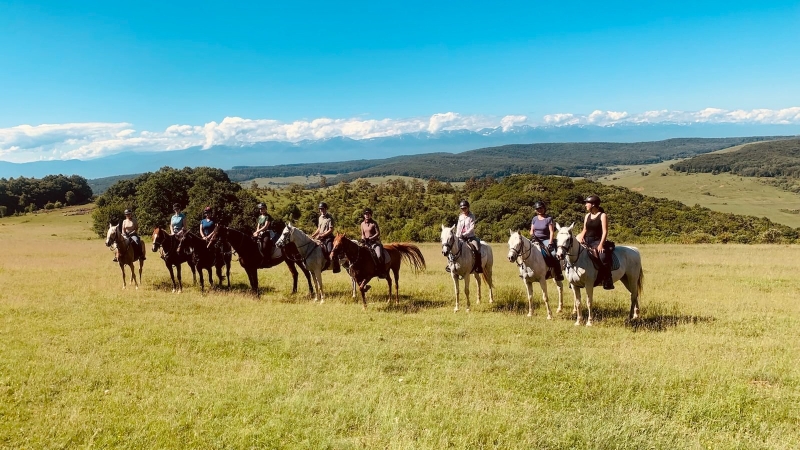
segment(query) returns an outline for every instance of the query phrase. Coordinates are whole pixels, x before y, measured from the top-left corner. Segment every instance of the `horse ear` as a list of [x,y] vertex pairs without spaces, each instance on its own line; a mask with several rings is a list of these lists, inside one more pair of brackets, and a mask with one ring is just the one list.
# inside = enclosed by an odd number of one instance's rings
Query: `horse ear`
[[441,226],[442,231],[444,231],[447,227],[443,224]]
[[509,229],[509,232],[510,236],[513,236],[514,233],[513,230]]
[[571,231],[573,228],[575,224],[575,222],[574,222],[568,227],[568,231]]
[[560,230],[561,228],[561,227],[558,223],[557,221],[555,225],[556,229],[556,230]]

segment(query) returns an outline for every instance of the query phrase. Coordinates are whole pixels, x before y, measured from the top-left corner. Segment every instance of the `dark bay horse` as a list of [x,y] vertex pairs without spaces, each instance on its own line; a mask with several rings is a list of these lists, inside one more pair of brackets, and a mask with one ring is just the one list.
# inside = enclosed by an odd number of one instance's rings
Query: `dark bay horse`
[[[288,245],[283,248],[273,247],[273,255],[263,261],[257,243],[251,235],[231,228],[220,226],[218,230],[219,236],[230,244],[238,255],[239,261],[247,274],[251,287],[252,292],[258,296],[258,269],[270,268],[285,262],[293,278],[292,294],[297,293],[298,272],[295,266],[299,266],[308,281],[309,292],[312,297],[314,292],[311,282],[311,276],[294,245]],[[284,226],[281,222],[275,226]]]
[[370,288],[367,284],[373,277],[386,278],[389,291],[389,302],[392,298],[392,281],[391,276],[393,272],[395,287],[395,302],[399,304],[399,272],[402,260],[405,259],[414,270],[425,269],[426,265],[423,255],[417,246],[407,243],[392,243],[384,245],[384,254],[388,253],[389,261],[382,262],[383,267],[376,266],[372,249],[359,245],[342,234],[337,234],[334,240],[331,259],[341,254],[345,255],[350,263],[349,272],[360,289],[364,309],[366,309],[365,293]]
[[204,277],[203,270],[207,270],[210,287],[213,287],[212,268],[216,268],[218,280],[218,285],[222,287],[222,268],[227,267],[228,288],[230,285],[230,276],[231,252],[224,252],[226,241],[217,242],[218,246],[203,239],[197,235],[191,232],[187,232],[178,247],[179,252],[187,252],[199,273],[201,289],[202,293],[204,290]]
[[[161,256],[170,274],[173,284],[173,288],[172,292],[182,292],[181,267],[182,263],[187,263],[192,273],[194,282],[196,285],[196,271],[194,263],[186,252],[178,252],[179,239],[169,234],[163,229],[156,227],[153,232],[152,237],[153,242],[152,249],[153,253],[161,250]],[[177,284],[176,284],[173,266],[177,271]]]

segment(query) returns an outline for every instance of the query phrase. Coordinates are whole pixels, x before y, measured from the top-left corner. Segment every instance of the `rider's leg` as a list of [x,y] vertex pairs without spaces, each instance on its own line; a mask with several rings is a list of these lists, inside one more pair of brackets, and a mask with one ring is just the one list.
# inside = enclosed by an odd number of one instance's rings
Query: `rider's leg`
[[469,240],[469,244],[474,250],[473,254],[474,254],[476,259],[475,268],[475,273],[482,273],[482,265],[481,261],[480,242],[476,238],[472,238]]

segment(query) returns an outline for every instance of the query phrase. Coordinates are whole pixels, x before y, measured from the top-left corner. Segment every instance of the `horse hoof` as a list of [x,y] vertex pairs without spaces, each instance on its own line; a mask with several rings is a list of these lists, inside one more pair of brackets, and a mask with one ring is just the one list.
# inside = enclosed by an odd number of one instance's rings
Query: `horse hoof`
[[552,320],[552,316],[548,314],[547,319],[548,320]]
[[454,313],[457,313],[459,310],[459,308],[454,308]]
[[560,307],[557,309],[557,313],[561,313],[562,312],[562,308]]
[[593,326],[593,325],[591,321],[587,321],[586,326],[588,327]]
[[532,312],[529,312],[527,315],[527,317],[531,317],[533,316]]
[[581,324],[581,322],[580,321],[576,321],[574,325],[576,326],[580,326]]
[[171,292],[174,293],[176,292],[176,289],[173,288]]

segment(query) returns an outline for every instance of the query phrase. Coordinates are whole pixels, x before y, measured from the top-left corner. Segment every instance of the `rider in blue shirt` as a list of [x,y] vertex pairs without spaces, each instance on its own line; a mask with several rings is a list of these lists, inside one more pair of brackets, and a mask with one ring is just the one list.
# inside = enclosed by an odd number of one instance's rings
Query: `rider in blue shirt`
[[204,216],[200,223],[200,234],[201,238],[207,241],[209,240],[216,226],[216,222],[213,218],[213,212],[211,206],[204,207],[203,217]]
[[182,208],[180,204],[176,203],[173,206],[175,213],[171,218],[170,222],[171,234],[176,235],[182,236],[185,231],[185,222],[186,214],[182,212]]

